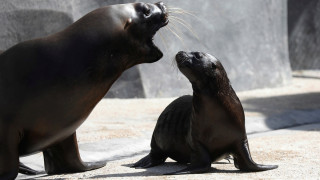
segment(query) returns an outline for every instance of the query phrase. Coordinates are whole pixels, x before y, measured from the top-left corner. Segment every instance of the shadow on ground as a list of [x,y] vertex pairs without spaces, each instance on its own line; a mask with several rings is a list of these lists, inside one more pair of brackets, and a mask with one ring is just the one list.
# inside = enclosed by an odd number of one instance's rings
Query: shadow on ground
[[320,80],[320,77],[307,75],[294,75],[291,77],[298,78],[311,79],[313,79]]
[[[127,173],[119,173],[103,175],[96,175],[91,177],[87,177],[87,178],[91,179],[117,178],[134,177],[149,176],[147,177],[154,176],[164,176],[163,173],[168,173],[173,172],[186,168],[186,165],[181,164],[174,162],[167,162],[162,165],[146,169],[142,169],[145,170],[141,172]],[[245,173],[247,172],[242,172],[238,170],[220,170],[212,167],[207,173]],[[131,164],[125,164],[121,166],[131,167]],[[234,163],[230,164],[233,165],[233,164]]]
[[[271,129],[277,129],[290,127],[295,126],[320,122],[320,93],[307,93],[303,94],[298,94],[292,95],[278,96],[263,98],[259,98],[245,99],[242,103],[246,112],[258,112],[264,115],[263,119],[266,126]],[[250,121],[250,117],[246,119]]]

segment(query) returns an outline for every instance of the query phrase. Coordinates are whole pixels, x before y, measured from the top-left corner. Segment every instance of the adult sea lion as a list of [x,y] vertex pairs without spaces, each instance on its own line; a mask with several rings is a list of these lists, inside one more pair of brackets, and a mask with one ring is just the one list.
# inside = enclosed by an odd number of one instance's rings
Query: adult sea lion
[[104,166],[104,162],[87,163],[82,161],[79,154],[76,136],[76,130],[84,121],[98,102],[102,99],[113,83],[125,70],[137,64],[144,63],[151,63],[159,60],[164,54],[155,46],[152,40],[156,32],[168,23],[168,15],[163,2],[152,4],[138,3],[107,6],[93,11],[83,17],[62,31],[49,36],[20,43],[0,54],[0,179],[12,179],[16,177],[19,169],[19,157],[40,151],[44,153],[45,169],[48,174],[79,172],[95,169]]
[[232,155],[234,159],[235,166],[242,171],[260,171],[269,170],[279,167],[275,165],[263,165],[257,164],[251,159],[245,127],[245,120],[244,111],[240,101],[230,84],[228,77],[221,63],[211,55],[199,52],[185,53],[187,52],[179,52],[176,56],[176,60],[179,70],[188,78],[192,85],[193,91],[193,96],[183,96],[175,100],[165,108],[158,120],[152,136],[150,153],[139,161],[134,164],[133,167],[149,168],[163,163],[169,157],[181,163],[190,163],[187,168],[170,174],[202,173],[208,171],[211,167],[211,163]]

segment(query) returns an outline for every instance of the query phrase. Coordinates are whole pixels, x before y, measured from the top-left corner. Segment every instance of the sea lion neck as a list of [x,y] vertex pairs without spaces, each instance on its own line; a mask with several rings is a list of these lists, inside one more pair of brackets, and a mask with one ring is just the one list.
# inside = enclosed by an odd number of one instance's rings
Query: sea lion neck
[[217,102],[219,101],[219,97],[211,94],[207,91],[203,90],[202,92],[198,92],[194,91],[193,94],[193,110],[195,114],[203,114],[203,111],[205,111],[207,106],[206,105],[206,104],[210,104],[212,102]]

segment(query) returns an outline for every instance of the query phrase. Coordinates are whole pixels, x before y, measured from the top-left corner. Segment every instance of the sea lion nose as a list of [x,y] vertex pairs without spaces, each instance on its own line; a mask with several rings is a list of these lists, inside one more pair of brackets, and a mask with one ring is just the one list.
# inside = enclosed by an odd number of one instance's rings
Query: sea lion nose
[[160,2],[155,3],[162,11],[164,14],[166,11],[166,7],[164,3],[160,1]]
[[180,60],[184,58],[185,56],[186,58],[186,52],[182,51],[179,51],[176,55],[176,57],[175,55],[176,60]]
[[159,15],[160,21],[164,22],[163,23],[163,26],[167,25],[169,22],[167,9],[164,3],[160,1],[160,2],[155,3],[155,7],[156,6],[161,10],[160,17]]
[[201,60],[202,54],[199,52],[192,52],[192,53],[195,58],[199,60],[200,58]]
[[156,3],[158,6],[164,7],[164,3],[161,1]]

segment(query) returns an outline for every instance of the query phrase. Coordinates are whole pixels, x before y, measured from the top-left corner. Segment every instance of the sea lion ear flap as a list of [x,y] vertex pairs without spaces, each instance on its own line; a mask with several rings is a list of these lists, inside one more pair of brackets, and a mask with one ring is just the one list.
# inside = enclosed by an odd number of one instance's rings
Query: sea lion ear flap
[[127,29],[132,22],[132,18],[128,18],[128,19],[125,24],[124,29],[125,31]]

